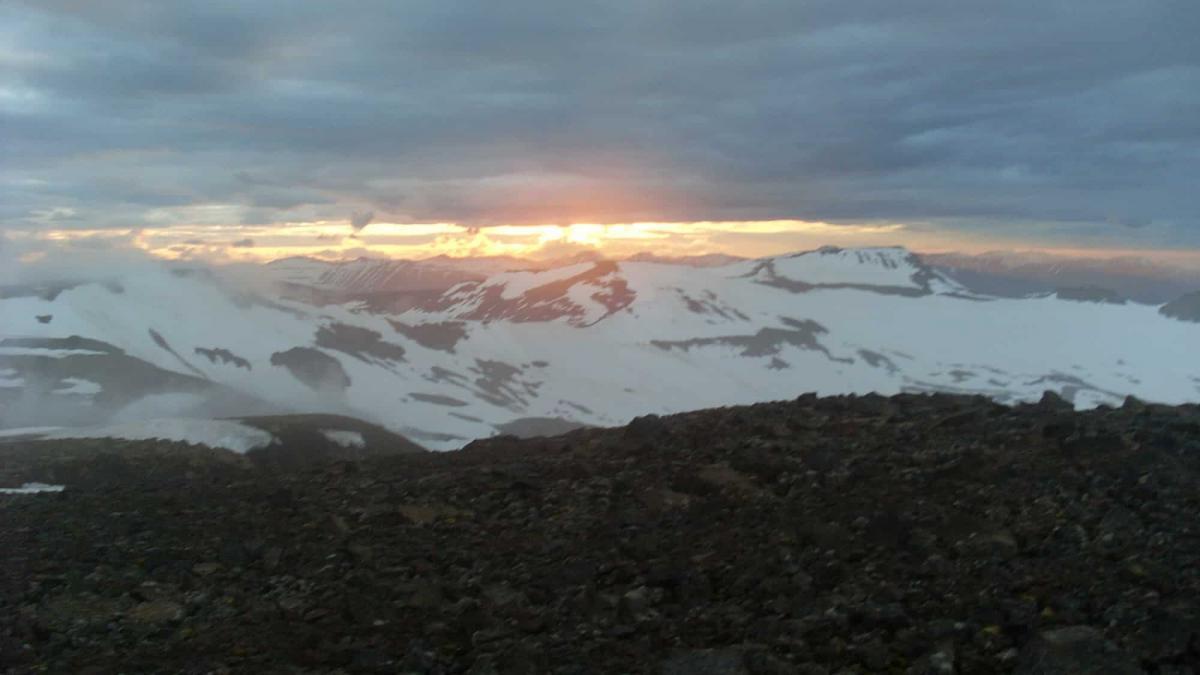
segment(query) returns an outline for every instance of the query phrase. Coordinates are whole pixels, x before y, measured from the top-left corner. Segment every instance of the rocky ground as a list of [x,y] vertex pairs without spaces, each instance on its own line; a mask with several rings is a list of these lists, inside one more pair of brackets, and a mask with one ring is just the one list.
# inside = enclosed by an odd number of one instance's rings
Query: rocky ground
[[162,452],[71,457],[70,467],[25,467],[71,478],[62,494],[0,496],[0,671],[95,673],[696,673],[1200,673],[1200,407],[1126,406],[1078,413],[1056,397],[1013,409],[968,396],[820,397],[636,420],[626,428],[577,431],[547,440],[488,439],[451,454],[424,453],[297,466],[225,460],[196,453],[179,462]]

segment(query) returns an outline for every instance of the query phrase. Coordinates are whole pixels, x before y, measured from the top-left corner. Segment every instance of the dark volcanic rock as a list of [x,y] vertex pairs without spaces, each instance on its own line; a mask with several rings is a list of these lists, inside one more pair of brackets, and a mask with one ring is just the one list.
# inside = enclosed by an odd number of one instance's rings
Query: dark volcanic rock
[[388,323],[399,333],[425,347],[453,353],[459,341],[466,339],[468,334],[465,322],[451,321],[420,324],[409,324],[389,319]]
[[626,427],[624,433],[625,438],[632,439],[642,439],[651,438],[666,433],[669,428],[667,424],[659,415],[652,414],[635,417]]
[[[275,438],[275,443],[249,451],[246,456],[259,466],[270,470],[299,469],[315,463],[338,461],[354,461],[382,455],[424,452],[423,448],[404,437],[377,426],[353,418],[323,414],[259,416],[241,419],[245,424],[267,431]],[[339,434],[349,434],[350,442],[338,442]]]
[[728,649],[721,650],[693,650],[674,655],[665,660],[661,671],[663,675],[749,675],[749,671],[745,668],[743,655],[740,650]]
[[218,363],[230,365],[248,370],[252,370],[253,368],[249,361],[224,348],[209,348],[195,347],[193,353],[203,356],[213,363]]
[[463,407],[469,405],[466,401],[438,394],[430,394],[415,392],[410,394],[411,398],[417,401],[429,403],[436,405],[451,407]]
[[528,438],[558,435],[588,426],[571,420],[557,417],[523,417],[501,424],[493,425],[502,434],[512,435],[520,438]]
[[1183,296],[1160,307],[1159,314],[1184,321],[1195,322],[1200,322],[1200,290]]
[[151,338],[155,343],[159,347],[171,355],[187,370],[198,377],[203,379],[207,377],[198,369],[177,352],[159,332],[153,329],[149,329],[148,332]]
[[368,329],[341,323],[333,323],[318,329],[315,338],[316,345],[324,348],[342,352],[360,360],[371,362],[403,362],[405,351],[403,347],[383,340],[381,333]]
[[1020,675],[1139,675],[1144,672],[1136,661],[1107,644],[1101,631],[1087,626],[1070,626],[1043,632],[1027,644],[1020,654],[1015,672]]
[[720,345],[731,346],[741,349],[740,356],[768,356],[778,354],[781,348],[786,345],[822,352],[833,361],[852,362],[852,359],[834,357],[826,347],[819,342],[818,337],[829,332],[825,327],[812,320],[797,320],[781,316],[781,320],[788,328],[769,327],[761,329],[752,335],[725,336],[674,341],[652,340],[651,344],[662,350],[680,349],[687,352],[689,349]]
[[[975,396],[907,395],[818,398],[641,418],[620,429],[579,429],[554,438],[497,437],[474,442],[459,452],[366,457],[313,454],[303,465],[228,455],[225,461],[173,446],[158,453],[131,453],[116,445],[83,467],[28,478],[55,478],[68,488],[57,494],[0,496],[0,672],[83,672],[748,673],[1189,673],[1200,660],[1199,456],[1200,407],[1141,404],[1076,412],[1060,398],[1008,408]],[[318,442],[312,435],[290,435],[263,419],[285,448]],[[342,418],[314,420],[314,429],[357,429]],[[13,461],[0,455],[0,477]]]
[[1126,299],[1114,291],[1104,288],[1088,286],[1090,287],[1066,287],[1056,289],[1055,295],[1058,299],[1071,301],[1113,304],[1126,304]]
[[335,358],[317,349],[305,347],[296,347],[285,351],[272,354],[270,360],[271,365],[285,367],[295,377],[310,388],[318,391],[327,390],[343,391],[351,385],[351,380],[339,361]]

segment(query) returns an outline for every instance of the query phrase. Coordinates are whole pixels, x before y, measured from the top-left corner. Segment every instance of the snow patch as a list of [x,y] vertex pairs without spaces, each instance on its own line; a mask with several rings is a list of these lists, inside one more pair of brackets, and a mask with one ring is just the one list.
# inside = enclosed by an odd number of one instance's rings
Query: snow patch
[[59,349],[44,347],[21,347],[5,346],[0,348],[0,356],[37,356],[55,358],[64,358],[69,356],[82,355],[98,355],[103,356],[108,354],[101,351],[82,349]]
[[508,300],[515,299],[534,289],[582,274],[596,265],[591,262],[585,262],[543,271],[528,271],[503,273],[489,279],[487,286],[502,285],[502,298]]
[[24,380],[15,369],[0,369],[0,388],[20,388],[24,386]]
[[63,379],[62,382],[66,387],[54,390],[56,394],[95,395],[102,393],[102,387],[97,383],[81,378],[69,377]]
[[202,396],[194,393],[181,392],[183,393],[153,394],[134,401],[120,409],[112,420],[116,422],[135,422],[145,419],[186,417],[191,410],[203,405],[206,399]]
[[0,494],[32,494],[48,492],[62,492],[66,487],[62,485],[54,485],[34,482],[32,483],[26,483],[17,488],[0,488]]
[[0,438],[7,438],[29,436],[43,436],[51,432],[56,431],[62,427],[47,426],[42,427],[23,427],[4,429],[0,429]]
[[365,448],[366,442],[361,432],[345,430],[322,430],[321,434],[329,441],[345,448]]
[[62,429],[46,435],[48,439],[107,438],[130,440],[160,440],[184,442],[229,450],[240,454],[275,443],[275,437],[267,432],[235,421],[175,418],[168,418],[126,423],[102,427],[70,429]]

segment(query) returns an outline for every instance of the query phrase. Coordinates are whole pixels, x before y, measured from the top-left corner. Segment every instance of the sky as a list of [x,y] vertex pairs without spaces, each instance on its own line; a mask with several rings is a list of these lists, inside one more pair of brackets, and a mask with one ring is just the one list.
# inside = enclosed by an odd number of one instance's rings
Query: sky
[[594,247],[613,252],[769,254],[821,245],[901,244],[919,250],[1035,249],[1200,255],[1200,4],[1192,0],[799,0],[735,2],[708,0],[288,2],[7,0],[0,10],[0,246],[19,259],[73,249],[133,249],[164,257],[245,260],[299,254],[332,256],[509,253],[548,256]]

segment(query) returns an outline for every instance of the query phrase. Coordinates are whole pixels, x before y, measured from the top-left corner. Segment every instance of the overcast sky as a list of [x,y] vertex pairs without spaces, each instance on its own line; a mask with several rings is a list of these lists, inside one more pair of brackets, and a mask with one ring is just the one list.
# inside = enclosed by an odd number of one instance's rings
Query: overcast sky
[[721,0],[391,2],[6,1],[0,8],[0,228],[11,230],[153,227],[327,221],[496,224],[783,219],[845,223],[924,223],[967,238],[1000,235],[1057,245],[1200,249],[1200,3],[1195,0],[863,0],[744,2]]

